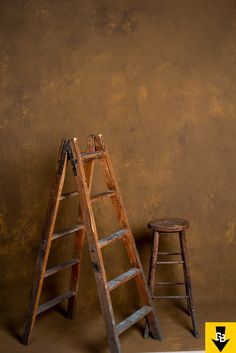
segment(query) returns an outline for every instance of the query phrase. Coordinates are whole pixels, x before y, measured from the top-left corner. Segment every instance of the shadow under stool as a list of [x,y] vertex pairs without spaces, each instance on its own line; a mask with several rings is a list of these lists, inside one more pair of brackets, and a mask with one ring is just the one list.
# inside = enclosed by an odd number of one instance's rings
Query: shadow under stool
[[[148,278],[148,284],[150,289],[151,295],[153,300],[158,299],[187,299],[188,312],[191,317],[192,321],[193,329],[193,333],[195,337],[199,337],[195,310],[193,301],[191,280],[190,275],[190,269],[187,251],[187,245],[186,241],[185,230],[189,228],[189,222],[182,219],[167,218],[165,219],[159,219],[153,220],[148,223],[148,227],[153,230],[153,238],[151,254],[149,271]],[[155,277],[157,265],[183,265],[184,282],[155,282]],[[165,236],[169,233],[178,233],[179,237],[180,245],[180,252],[158,252],[160,235]],[[178,295],[170,295],[158,296],[154,295],[154,290],[155,286],[159,286],[161,285],[184,285],[185,287],[186,295],[182,296]],[[157,258],[162,255],[170,256],[179,255],[180,259],[177,261],[162,261]],[[149,331],[147,321],[145,325],[144,338],[148,337]]]

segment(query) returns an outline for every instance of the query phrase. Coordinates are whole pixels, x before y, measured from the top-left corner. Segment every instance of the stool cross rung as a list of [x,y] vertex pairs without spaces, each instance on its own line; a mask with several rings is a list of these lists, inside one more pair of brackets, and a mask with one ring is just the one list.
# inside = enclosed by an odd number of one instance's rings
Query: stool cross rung
[[179,252],[158,252],[158,255],[181,255],[181,253]]
[[178,264],[184,264],[184,261],[158,261],[155,263],[159,265],[163,265]]
[[185,285],[185,283],[183,282],[156,282],[155,285]]
[[154,299],[187,299],[190,297],[188,296],[153,296]]

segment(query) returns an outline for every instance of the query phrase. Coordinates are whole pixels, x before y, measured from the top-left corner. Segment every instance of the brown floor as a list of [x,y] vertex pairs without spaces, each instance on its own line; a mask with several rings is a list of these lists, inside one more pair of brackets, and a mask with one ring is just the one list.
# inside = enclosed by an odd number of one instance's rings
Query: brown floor
[[[42,353],[108,353],[108,350],[103,321],[99,311],[94,312],[94,316],[83,308],[80,308],[75,321],[71,321],[66,319],[59,310],[54,309],[38,318],[37,323],[34,329],[31,345],[26,347],[19,343],[19,335],[22,329],[23,315],[6,319],[1,318],[0,341],[0,353]],[[150,338],[146,340],[142,338],[142,323],[140,323],[123,334],[121,338],[123,353],[140,352],[154,352],[167,351],[190,350],[204,350],[204,321],[236,321],[236,305],[198,305],[198,313],[200,332],[200,339],[194,338],[191,333],[191,324],[190,319],[185,312],[184,306],[177,302],[162,302],[159,306],[159,315],[161,323],[163,338],[162,342],[156,341]]]

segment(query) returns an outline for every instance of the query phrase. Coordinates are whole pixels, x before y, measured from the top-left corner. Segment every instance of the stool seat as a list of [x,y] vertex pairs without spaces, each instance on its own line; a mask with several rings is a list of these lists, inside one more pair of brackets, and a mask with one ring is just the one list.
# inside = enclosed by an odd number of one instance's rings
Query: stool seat
[[161,232],[167,232],[165,233],[172,232],[180,232],[184,230],[189,228],[189,222],[186,220],[178,218],[167,218],[163,219],[157,219],[153,220],[148,223],[148,227],[156,231]]

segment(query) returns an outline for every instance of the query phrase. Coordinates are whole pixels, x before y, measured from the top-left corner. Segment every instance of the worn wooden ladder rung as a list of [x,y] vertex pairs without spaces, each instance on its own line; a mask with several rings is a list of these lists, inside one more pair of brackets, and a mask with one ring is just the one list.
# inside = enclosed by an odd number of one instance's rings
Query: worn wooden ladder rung
[[91,202],[94,202],[109,198],[114,197],[115,195],[115,191],[111,190],[103,192],[102,192],[91,196]]
[[44,276],[44,278],[46,278],[56,273],[75,265],[79,263],[80,259],[78,258],[75,258],[68,260],[61,264],[59,264],[53,267],[46,270]]
[[133,268],[118,276],[112,280],[108,282],[108,287],[110,291],[114,290],[116,288],[122,284],[123,284],[139,275],[140,275],[140,270],[137,268]]
[[[93,202],[101,200],[115,196],[115,191],[111,190],[107,190],[109,191],[102,192],[91,196],[91,202]],[[75,197],[78,196],[78,192],[76,191],[71,192],[65,193],[61,195],[60,200],[63,200],[71,197]]]
[[119,323],[117,326],[118,335],[122,334],[122,333],[128,329],[136,323],[145,317],[151,312],[152,312],[152,307],[150,306],[144,306],[138,310],[134,313]]
[[61,200],[68,199],[66,198],[74,197],[78,196],[78,191],[71,191],[73,192],[69,192],[61,194],[60,199]]
[[122,229],[106,237],[99,240],[99,244],[101,248],[102,248],[110,244],[116,240],[120,239],[122,238],[128,234],[128,230],[126,229]]
[[63,301],[76,295],[77,294],[73,291],[70,291],[66,293],[61,295],[54,298],[53,298],[45,303],[38,306],[37,315],[38,315],[51,308],[57,305]]
[[[92,135],[88,139],[87,152],[80,152],[77,139],[63,140],[60,150],[54,185],[52,189],[38,258],[27,318],[25,324],[22,339],[23,344],[28,344],[31,336],[36,316],[62,302],[68,300],[67,315],[70,319],[75,317],[82,252],[86,235],[103,314],[106,326],[108,341],[111,353],[121,353],[119,335],[141,319],[146,316],[153,338],[161,340],[159,325],[145,276],[119,190],[108,152],[100,135],[96,136]],[[141,298],[144,303],[140,309],[117,325],[115,319],[110,293],[114,289],[131,280],[135,280]],[[108,282],[107,278],[101,249],[117,240],[123,240],[131,265],[130,269]],[[110,198],[119,222],[121,229],[114,233],[99,240],[94,214],[92,207],[92,203]],[[39,305],[39,301],[44,279],[67,268],[71,269],[70,287],[68,292],[51,299],[43,304]],[[59,232],[54,232],[60,201],[79,196],[78,224]],[[48,269],[47,264],[52,241],[75,233],[73,258]],[[92,179],[95,159],[99,159],[104,171],[107,189],[106,191],[91,195]],[[71,163],[76,189],[71,192],[62,193],[68,162]]]
[[74,225],[74,226],[64,230],[64,231],[56,233],[53,234],[52,240],[58,239],[64,237],[64,236],[72,234],[76,232],[85,228],[83,224],[76,224],[78,225]]
[[89,160],[102,158],[104,156],[104,152],[102,151],[99,151],[95,152],[81,152],[81,156],[83,161],[87,161]]

